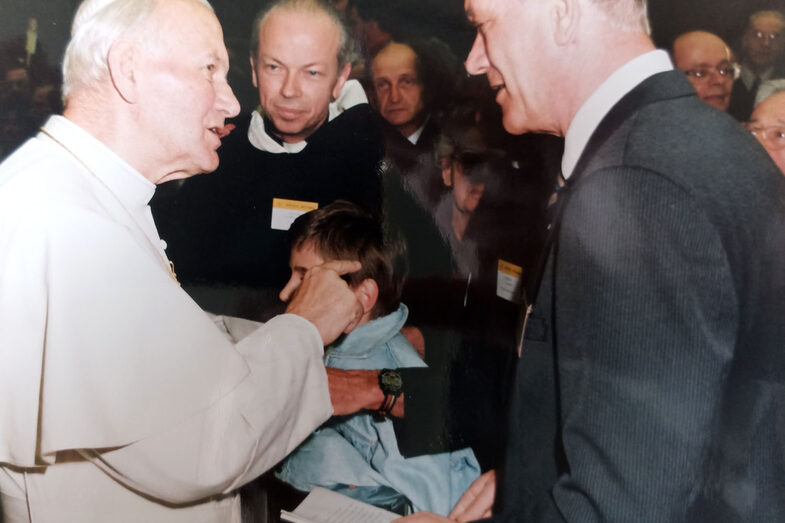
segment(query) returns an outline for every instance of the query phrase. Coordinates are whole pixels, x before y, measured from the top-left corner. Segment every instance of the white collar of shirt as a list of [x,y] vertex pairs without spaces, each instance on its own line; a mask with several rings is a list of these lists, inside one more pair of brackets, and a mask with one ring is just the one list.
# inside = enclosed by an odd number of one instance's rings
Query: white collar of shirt
[[750,68],[745,65],[741,65],[741,78],[745,86],[748,90],[751,89],[757,77],[759,77],[761,83],[767,81],[771,76],[773,72],[773,67],[768,68],[768,69],[759,75],[755,75],[755,74]]
[[423,132],[426,125],[427,125],[430,115],[421,126],[413,133],[406,138],[411,144],[416,145]]
[[[252,114],[248,132],[248,139],[253,146],[263,151],[273,153],[300,153],[307,145],[307,140],[294,143],[280,143],[266,132],[261,107],[258,107]],[[369,102],[362,86],[358,80],[347,80],[338,98],[328,105],[328,122],[332,120],[353,106]]]
[[565,179],[569,178],[590,138],[601,121],[617,102],[644,80],[661,72],[672,70],[673,66],[667,53],[662,50],[654,50],[641,55],[626,63],[605,80],[584,103],[574,117],[565,135],[565,147],[562,162],[562,173]]

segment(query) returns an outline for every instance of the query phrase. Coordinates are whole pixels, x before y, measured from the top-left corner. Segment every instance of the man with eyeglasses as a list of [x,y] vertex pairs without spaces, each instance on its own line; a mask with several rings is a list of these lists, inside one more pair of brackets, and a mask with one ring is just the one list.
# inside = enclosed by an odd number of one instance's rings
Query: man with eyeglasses
[[742,39],[742,58],[740,78],[735,82],[733,93],[728,111],[740,121],[746,121],[752,112],[757,91],[761,83],[774,78],[785,76],[785,71],[779,63],[785,40],[785,16],[782,12],[774,10],[767,10],[754,12],[750,17],[749,22]]
[[676,67],[684,71],[688,79],[695,89],[700,99],[710,105],[725,112],[729,105],[734,81],[739,75],[739,66],[733,61],[730,49],[722,39],[711,33],[703,31],[691,31],[678,36],[673,44],[673,59]]
[[746,125],[749,130],[759,141],[769,154],[781,171],[785,174],[785,89],[781,89],[772,94],[758,105],[753,112],[750,120]]

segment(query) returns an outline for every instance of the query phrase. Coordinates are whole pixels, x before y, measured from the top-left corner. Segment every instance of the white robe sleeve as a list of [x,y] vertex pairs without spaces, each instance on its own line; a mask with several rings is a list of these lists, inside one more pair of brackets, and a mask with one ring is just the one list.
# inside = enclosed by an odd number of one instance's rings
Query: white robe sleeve
[[36,206],[36,202],[8,202],[0,213],[0,391],[0,461],[21,467],[53,463],[59,450],[100,449],[103,463],[119,480],[162,500],[188,501],[231,489],[274,464],[331,414],[320,336],[315,327],[302,318],[289,315],[277,318],[234,345],[171,278],[161,260],[110,207]]

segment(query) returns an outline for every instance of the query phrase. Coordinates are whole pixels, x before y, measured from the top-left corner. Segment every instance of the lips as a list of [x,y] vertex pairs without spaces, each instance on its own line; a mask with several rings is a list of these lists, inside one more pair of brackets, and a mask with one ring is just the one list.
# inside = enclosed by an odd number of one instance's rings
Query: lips
[[295,108],[283,107],[276,107],[275,110],[279,117],[285,120],[294,120],[300,117],[305,111]]

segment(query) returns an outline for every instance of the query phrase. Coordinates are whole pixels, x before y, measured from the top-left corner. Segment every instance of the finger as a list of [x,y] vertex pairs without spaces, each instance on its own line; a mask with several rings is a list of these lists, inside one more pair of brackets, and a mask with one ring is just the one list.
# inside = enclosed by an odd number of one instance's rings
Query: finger
[[495,497],[495,475],[486,473],[479,479],[483,480],[472,486],[477,488],[472,491],[473,496],[469,501],[467,506],[458,514],[450,514],[460,523],[472,521],[485,517],[491,513]]
[[[456,518],[465,517],[465,515],[476,512],[478,506],[482,506],[484,511],[490,509],[492,505],[495,492],[495,470],[490,470],[482,475],[473,482],[461,497],[458,502],[449,515],[450,518]],[[480,498],[486,499],[490,497],[489,505],[483,507]]]
[[323,263],[320,267],[332,270],[336,272],[341,275],[352,273],[358,271],[362,266],[359,261],[341,260],[334,260]]
[[285,286],[279,293],[279,299],[284,302],[288,303],[295,293],[301,284],[301,280],[298,278],[290,278],[290,279]]
[[362,304],[358,301],[355,305],[352,319],[346,327],[343,332],[347,334],[357,327],[363,317],[364,311]]

